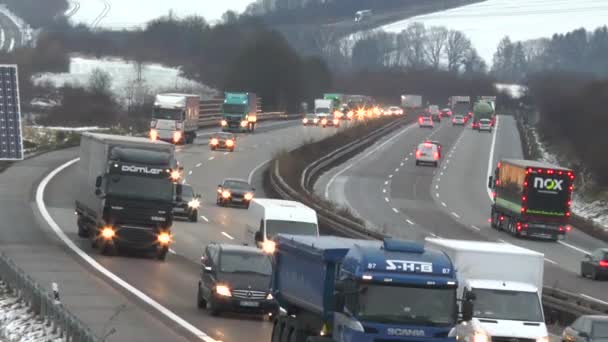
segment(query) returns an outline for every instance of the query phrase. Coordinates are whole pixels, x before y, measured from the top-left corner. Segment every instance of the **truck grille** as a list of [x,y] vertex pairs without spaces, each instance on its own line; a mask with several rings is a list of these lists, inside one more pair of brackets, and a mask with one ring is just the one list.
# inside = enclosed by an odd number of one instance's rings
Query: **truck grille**
[[243,290],[233,290],[232,293],[233,297],[237,298],[246,299],[257,300],[261,300],[265,299],[267,295],[266,293],[261,291]]
[[121,243],[131,245],[136,245],[144,247],[148,246],[152,246],[156,244],[157,240],[157,235],[155,231],[150,229],[144,228],[124,226],[117,230],[117,234],[118,242]]
[[535,342],[535,339],[522,338],[504,337],[491,337],[491,341],[494,342]]
[[[171,222],[170,221],[166,214],[158,214],[156,210],[151,210],[147,208],[127,207],[123,210],[114,212],[112,222],[117,225],[154,226],[169,226]],[[152,220],[153,215],[155,217],[165,217],[165,222],[157,221]]]

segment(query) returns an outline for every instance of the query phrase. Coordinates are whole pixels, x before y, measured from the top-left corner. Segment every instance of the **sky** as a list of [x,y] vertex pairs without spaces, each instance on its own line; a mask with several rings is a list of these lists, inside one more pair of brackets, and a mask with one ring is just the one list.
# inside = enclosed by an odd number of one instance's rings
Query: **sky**
[[581,27],[592,29],[608,24],[608,0],[486,0],[488,1],[446,11],[416,17],[384,26],[383,29],[389,32],[399,32],[406,28],[410,23],[415,21],[423,23],[427,26],[444,26],[462,31],[469,37],[480,55],[487,63],[491,65],[493,55],[499,42],[505,35],[509,35],[512,41],[525,40],[551,36],[555,33],[565,33]]
[[209,21],[219,20],[224,12],[228,10],[234,10],[240,13],[254,0],[70,0],[73,9],[74,4],[79,3],[80,7],[71,18],[73,22],[91,25],[101,13],[107,12],[105,18],[101,20],[99,26],[114,29],[130,28],[144,24],[153,19],[167,14],[172,9],[177,16],[198,15],[205,17]]

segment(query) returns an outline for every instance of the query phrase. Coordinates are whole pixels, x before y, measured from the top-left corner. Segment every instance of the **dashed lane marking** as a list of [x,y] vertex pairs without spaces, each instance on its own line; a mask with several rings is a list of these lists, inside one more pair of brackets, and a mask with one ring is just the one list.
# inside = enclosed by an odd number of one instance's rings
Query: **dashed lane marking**
[[200,217],[207,222],[209,222],[208,218],[204,217],[206,216],[201,215]]
[[447,207],[447,206],[445,202],[441,202],[442,206]]
[[386,197],[384,198],[386,202],[389,202],[389,199],[390,198]]
[[414,225],[414,222],[408,219],[406,219],[406,222],[410,224],[410,225]]
[[168,251],[170,252],[168,253],[175,254],[173,255],[177,254],[174,250],[170,248]]
[[388,191],[385,189],[383,189],[382,192],[385,193]]
[[399,213],[399,212],[396,208],[392,208],[392,209],[395,213]]
[[474,225],[471,225],[471,229],[472,228],[478,231],[480,231],[482,230],[478,227]]
[[453,212],[451,212],[452,215],[457,218],[461,218],[460,217],[457,213]]
[[232,240],[236,239],[227,233],[222,231],[222,233],[220,233],[229,239]]
[[188,175],[192,175],[193,171],[191,169],[188,173]]
[[209,160],[214,160],[215,158],[216,157],[212,156],[207,159]]
[[550,263],[553,264],[557,265],[557,262],[554,261],[550,259],[545,257],[544,259],[545,261]]
[[393,176],[393,174],[391,174],[387,177],[390,178],[394,177]]
[[203,165],[201,164],[203,163],[197,163],[196,166],[197,168]]

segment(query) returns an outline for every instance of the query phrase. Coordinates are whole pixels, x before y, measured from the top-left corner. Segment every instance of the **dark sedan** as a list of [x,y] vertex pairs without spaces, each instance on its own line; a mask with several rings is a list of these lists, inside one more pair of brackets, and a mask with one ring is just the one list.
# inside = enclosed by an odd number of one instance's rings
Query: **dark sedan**
[[234,134],[227,132],[218,132],[211,136],[209,143],[211,150],[222,149],[226,149],[233,153],[236,146],[236,137]]
[[270,287],[272,271],[271,258],[256,247],[224,244],[211,244],[206,247],[202,260],[202,274],[198,282],[197,303],[198,308],[207,308],[211,315],[218,315],[224,311],[230,311],[276,315],[280,308],[271,293]]
[[602,278],[604,279],[608,279],[608,248],[603,248],[595,250],[592,254],[585,254],[585,260],[581,261],[581,276],[585,277],[589,277],[594,280]]
[[585,315],[580,317],[571,325],[564,329],[562,336],[562,341],[571,342],[604,342],[608,341],[608,316],[604,315]]
[[248,208],[251,200],[253,199],[255,190],[247,181],[239,179],[225,179],[222,183],[218,185],[216,203],[221,206],[234,205],[241,205]]
[[190,185],[184,184],[176,184],[176,199],[173,210],[173,216],[178,217],[185,218],[192,222],[198,222],[198,210],[200,206],[200,195],[195,194],[193,189]]

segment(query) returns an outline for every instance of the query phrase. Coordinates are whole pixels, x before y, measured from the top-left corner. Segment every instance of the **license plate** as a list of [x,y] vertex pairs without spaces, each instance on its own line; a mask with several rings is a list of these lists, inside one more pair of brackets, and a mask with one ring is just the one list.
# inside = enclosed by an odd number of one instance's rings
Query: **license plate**
[[259,303],[257,302],[245,301],[241,301],[240,304],[241,306],[248,307],[258,307],[259,305]]
[[233,198],[233,201],[236,202],[241,202],[244,200],[241,198]]
[[174,211],[175,212],[182,213],[186,210],[183,208],[174,208],[173,212]]
[[542,233],[540,234],[536,234],[537,237],[546,238],[551,238],[552,236],[553,235]]

